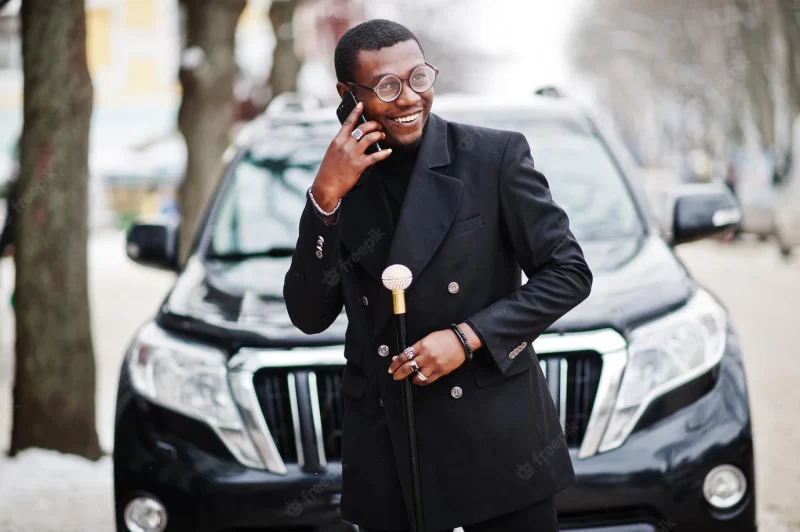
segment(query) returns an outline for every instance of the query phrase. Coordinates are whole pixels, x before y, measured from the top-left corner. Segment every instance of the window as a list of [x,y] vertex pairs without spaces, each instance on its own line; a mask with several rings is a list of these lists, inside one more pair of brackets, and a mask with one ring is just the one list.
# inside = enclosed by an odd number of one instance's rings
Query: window
[[86,45],[87,53],[87,60],[90,72],[94,75],[100,69],[108,68],[111,64],[111,18],[109,10],[99,9],[94,9],[86,12],[87,41]]
[[644,228],[633,198],[622,175],[605,145],[594,133],[554,118],[506,118],[474,112],[446,118],[459,122],[519,132],[525,136],[530,146],[535,166],[547,179],[554,201],[565,210],[569,218],[571,230],[580,242],[626,238],[643,234]]
[[211,249],[212,254],[260,254],[275,248],[293,248],[297,240],[299,219],[306,202],[306,190],[311,186],[328,144],[308,145],[302,142],[298,142],[286,151],[276,150],[273,144],[265,155],[252,150],[248,151],[236,165],[233,178],[227,189],[214,225]]
[[155,29],[157,17],[157,12],[155,0],[127,0],[126,5],[126,21],[128,28],[135,29]]

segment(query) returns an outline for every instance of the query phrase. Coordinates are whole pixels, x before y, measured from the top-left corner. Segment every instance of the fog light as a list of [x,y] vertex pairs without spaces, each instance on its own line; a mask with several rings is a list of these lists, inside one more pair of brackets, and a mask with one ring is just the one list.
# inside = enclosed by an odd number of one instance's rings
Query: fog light
[[723,465],[717,467],[710,471],[706,477],[703,488],[704,495],[708,502],[716,508],[725,509],[733,507],[741,501],[746,493],[747,485],[746,479],[741,470],[734,466],[730,465]]
[[167,523],[167,518],[166,511],[163,505],[155,499],[148,496],[143,496],[131,500],[126,506],[124,513],[124,521],[129,531],[134,532],[163,532]]

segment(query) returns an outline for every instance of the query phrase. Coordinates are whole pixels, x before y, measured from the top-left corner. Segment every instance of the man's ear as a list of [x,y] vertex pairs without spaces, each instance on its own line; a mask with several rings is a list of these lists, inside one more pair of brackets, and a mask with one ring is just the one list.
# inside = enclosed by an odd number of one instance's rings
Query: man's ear
[[347,85],[341,82],[337,82],[336,86],[338,94],[339,94],[340,98],[343,98],[346,92],[352,89]]

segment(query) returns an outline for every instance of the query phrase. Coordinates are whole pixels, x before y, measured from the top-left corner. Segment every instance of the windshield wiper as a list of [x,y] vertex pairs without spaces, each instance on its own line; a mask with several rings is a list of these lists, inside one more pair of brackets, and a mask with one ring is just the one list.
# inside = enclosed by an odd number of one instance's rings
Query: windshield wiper
[[281,247],[279,246],[264,250],[248,252],[232,252],[218,253],[211,251],[206,255],[207,259],[221,260],[226,261],[233,261],[242,260],[250,258],[267,257],[279,258],[292,257],[295,247]]

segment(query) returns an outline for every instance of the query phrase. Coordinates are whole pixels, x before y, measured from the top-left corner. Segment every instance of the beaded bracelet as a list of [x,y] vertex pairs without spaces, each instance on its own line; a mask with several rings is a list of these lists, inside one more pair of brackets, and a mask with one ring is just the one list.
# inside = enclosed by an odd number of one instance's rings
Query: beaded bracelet
[[341,197],[338,201],[337,204],[333,210],[329,212],[325,212],[319,205],[316,201],[311,192],[311,188],[309,186],[308,194],[313,204],[319,213],[326,217],[335,214],[341,204]]
[[467,361],[473,359],[473,352],[471,346],[470,346],[466,336],[457,324],[453,323],[450,328],[454,331],[461,342],[464,348]]

